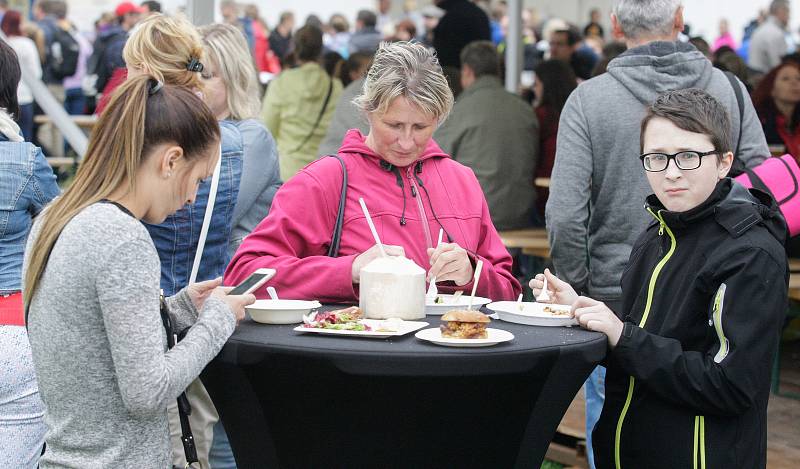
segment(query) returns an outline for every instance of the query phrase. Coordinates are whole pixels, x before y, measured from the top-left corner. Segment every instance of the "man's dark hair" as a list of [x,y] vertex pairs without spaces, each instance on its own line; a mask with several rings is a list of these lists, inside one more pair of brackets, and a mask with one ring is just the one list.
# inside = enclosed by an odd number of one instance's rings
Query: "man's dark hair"
[[37,0],[34,5],[38,7],[45,15],[53,15],[53,6],[54,0]]
[[0,108],[4,109],[10,114],[15,117],[19,117],[19,106],[17,96],[17,90],[21,75],[21,72],[17,55],[14,51],[4,40],[0,40],[0,68],[3,72],[0,75]]
[[552,34],[562,34],[566,36],[568,46],[573,46],[580,42],[582,39],[581,35],[577,31],[572,28],[567,29],[563,29],[557,30]]
[[494,45],[491,41],[474,41],[470,43],[461,51],[460,58],[462,66],[467,65],[474,73],[476,78],[483,76],[500,76],[500,57]]
[[375,13],[369,10],[359,10],[356,19],[362,23],[366,28],[374,28],[377,23],[377,17]]
[[293,19],[294,18],[294,14],[290,11],[284,11],[286,12],[282,12],[279,18],[279,24],[283,24],[288,21]]
[[148,0],[141,3],[142,8],[143,7],[147,7],[149,12],[162,12],[162,6],[160,2],[153,0]]
[[322,38],[322,33],[320,29],[316,27],[307,25],[299,28],[292,39],[294,43],[294,52],[298,60],[305,61],[315,61],[319,59],[321,54],[323,45]]
[[716,151],[720,154],[731,151],[731,125],[730,118],[726,109],[719,101],[702,89],[694,88],[684,89],[664,92],[657,97],[652,105],[648,108],[646,116],[642,120],[640,132],[640,153],[644,148],[644,137],[647,126],[653,118],[658,117],[666,119],[681,129],[689,132],[707,135],[710,139]]
[[60,20],[66,19],[67,15],[68,7],[66,2],[62,0],[54,0],[49,2],[50,6],[50,11],[48,12]]

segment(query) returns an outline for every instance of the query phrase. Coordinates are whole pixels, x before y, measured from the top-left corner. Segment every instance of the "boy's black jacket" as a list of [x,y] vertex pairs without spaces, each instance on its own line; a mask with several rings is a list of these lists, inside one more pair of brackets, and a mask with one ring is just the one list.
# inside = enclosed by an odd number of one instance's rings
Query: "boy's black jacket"
[[607,358],[606,402],[592,436],[597,469],[714,468],[763,468],[766,464],[766,416],[771,368],[787,303],[788,269],[784,246],[786,225],[771,197],[761,191],[749,190],[727,178],[719,182],[709,199],[689,212],[667,212],[654,195],[649,197],[647,207],[656,220],[637,240],[622,279],[622,310],[616,312],[626,324],[618,344]]

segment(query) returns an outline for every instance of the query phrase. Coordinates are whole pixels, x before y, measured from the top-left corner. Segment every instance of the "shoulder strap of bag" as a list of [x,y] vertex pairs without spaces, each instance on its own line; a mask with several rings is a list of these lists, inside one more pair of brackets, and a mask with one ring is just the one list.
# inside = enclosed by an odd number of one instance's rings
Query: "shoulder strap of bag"
[[[177,397],[177,404],[181,429],[181,440],[184,450],[187,469],[194,463],[198,463],[198,459],[195,445],[188,417],[191,413],[192,409],[185,391]],[[169,350],[175,346],[177,340],[177,336],[174,331],[166,302],[162,291],[160,297],[160,313],[167,337],[167,343]]]
[[731,85],[735,94],[737,102],[740,120],[739,123],[739,129],[736,147],[736,152],[735,156],[739,156],[744,116],[744,98],[737,79],[731,72],[725,71],[724,73]]
[[330,99],[332,93],[333,83],[333,77],[330,77],[329,81],[329,85],[326,96],[324,100],[323,105],[311,130],[301,143],[292,151],[294,152],[299,151],[311,138],[319,125],[324,114]]
[[342,158],[337,155],[328,155],[326,156],[335,158],[340,162],[342,169],[343,177],[337,214],[335,225],[327,255],[329,257],[337,257],[338,255],[340,245],[343,226],[348,180],[348,176],[346,166]]
[[221,146],[220,142],[220,157],[215,168],[212,179],[202,226],[194,260],[189,280],[189,284],[194,283],[197,277],[207,235],[213,211],[220,176],[222,155]]

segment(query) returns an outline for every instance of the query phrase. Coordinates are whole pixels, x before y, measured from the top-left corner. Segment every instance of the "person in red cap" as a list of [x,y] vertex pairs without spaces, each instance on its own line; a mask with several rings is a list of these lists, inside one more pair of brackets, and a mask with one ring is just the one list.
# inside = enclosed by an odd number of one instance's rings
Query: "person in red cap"
[[[130,2],[125,1],[117,5],[114,11],[118,24],[101,34],[96,40],[93,54],[89,60],[87,68],[87,76],[94,81],[94,91],[107,97],[120,84],[126,80],[125,63],[122,57],[122,51],[127,40],[129,31],[141,20],[142,8]],[[103,107],[98,105],[98,115]]]

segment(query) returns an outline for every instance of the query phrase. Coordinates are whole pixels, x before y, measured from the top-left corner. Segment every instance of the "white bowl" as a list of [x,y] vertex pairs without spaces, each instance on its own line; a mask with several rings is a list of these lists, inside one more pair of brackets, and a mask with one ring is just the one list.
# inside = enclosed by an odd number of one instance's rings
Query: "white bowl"
[[303,322],[303,315],[309,313],[314,309],[318,308],[322,305],[317,301],[293,300],[279,300],[265,299],[256,301],[252,304],[245,307],[250,314],[251,318],[256,322],[270,324],[290,324]]
[[[462,295],[455,301],[452,300],[454,295],[448,294],[440,294],[435,297],[443,299],[441,303],[435,303],[433,298],[426,297],[425,313],[428,315],[443,315],[447,312],[454,309],[466,309],[469,304],[470,298],[468,295]],[[483,305],[490,303],[492,300],[485,298],[475,296],[473,303],[473,308],[478,309]]]

